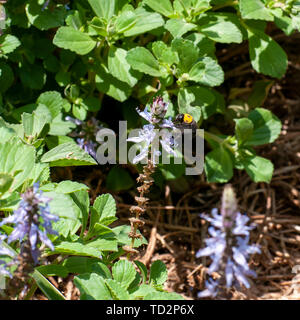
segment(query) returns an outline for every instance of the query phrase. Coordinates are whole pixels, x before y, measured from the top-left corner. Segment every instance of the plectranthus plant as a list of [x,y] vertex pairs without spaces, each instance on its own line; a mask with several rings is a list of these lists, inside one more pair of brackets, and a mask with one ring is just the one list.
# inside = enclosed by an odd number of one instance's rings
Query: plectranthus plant
[[98,120],[93,117],[86,121],[82,121],[69,116],[68,115],[65,119],[65,120],[70,121],[77,125],[77,127],[74,131],[69,134],[72,137],[76,138],[76,141],[78,145],[95,159],[96,159],[96,151],[98,144],[96,141],[96,137],[97,133],[102,127],[99,122],[99,120]]
[[[54,247],[47,234],[52,234],[59,235],[56,231],[52,229],[52,222],[58,221],[58,216],[51,214],[49,205],[50,199],[44,196],[42,191],[39,188],[39,184],[35,183],[33,187],[27,189],[21,196],[22,199],[14,213],[1,221],[0,227],[10,224],[14,225],[13,229],[7,238],[8,244],[18,240],[20,244],[20,253],[17,255],[0,243],[0,255],[10,256],[14,259],[8,264],[0,260],[0,274],[12,277],[11,281],[8,286],[8,291],[10,296],[14,296],[21,288],[26,289],[26,282],[30,273],[34,271],[34,266],[38,264],[38,260],[40,255],[40,245],[42,244],[54,251]],[[8,268],[14,264],[16,267],[13,277]],[[2,240],[7,236],[1,235]]]
[[202,213],[200,216],[211,224],[208,230],[210,238],[205,239],[206,247],[197,251],[196,258],[207,256],[211,258],[211,264],[207,271],[208,274],[218,273],[219,277],[216,279],[210,278],[206,283],[206,289],[198,294],[198,298],[207,297],[227,298],[230,293],[229,289],[233,287],[239,289],[243,284],[246,288],[250,287],[248,276],[256,277],[255,271],[251,270],[248,263],[250,255],[261,252],[259,248],[256,244],[249,244],[250,232],[256,226],[252,225],[247,225],[249,221],[249,217],[245,214],[240,213],[237,208],[237,201],[233,189],[230,185],[226,185],[223,192],[221,208],[221,215],[216,208],[212,210],[212,218]]
[[[138,114],[150,123],[144,125],[137,137],[128,138],[127,141],[138,143],[141,147],[140,153],[133,158],[133,163],[137,163],[147,158],[147,160],[143,167],[143,172],[137,177],[137,182],[141,184],[137,189],[140,195],[135,198],[137,205],[130,208],[131,213],[135,215],[135,217],[130,218],[131,230],[129,236],[132,240],[131,245],[123,246],[123,249],[128,253],[129,257],[131,253],[136,253],[134,246],[134,239],[141,238],[141,234],[137,233],[138,228],[144,225],[143,219],[142,221],[139,216],[145,212],[148,200],[144,195],[149,192],[149,190],[154,181],[151,175],[154,173],[156,164],[156,159],[161,153],[159,150],[159,144],[169,154],[176,155],[174,148],[176,146],[171,132],[175,127],[171,119],[164,119],[168,109],[169,103],[164,101],[162,97],[158,96],[153,99],[153,101],[149,107],[142,111],[137,108]],[[159,143],[153,143],[158,137]],[[166,129],[162,132],[159,132],[159,129]]]

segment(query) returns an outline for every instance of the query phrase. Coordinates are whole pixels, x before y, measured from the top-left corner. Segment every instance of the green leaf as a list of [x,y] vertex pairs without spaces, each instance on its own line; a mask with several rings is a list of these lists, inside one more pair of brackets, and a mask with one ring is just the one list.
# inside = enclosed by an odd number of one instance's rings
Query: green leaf
[[209,57],[204,57],[195,64],[191,68],[188,73],[189,77],[189,80],[192,80],[201,84],[209,86],[217,86],[221,84],[224,80],[224,73],[221,67],[217,62],[217,61]]
[[144,3],[150,7],[150,8],[159,13],[167,17],[171,17],[174,14],[172,5],[170,1],[171,0],[159,0],[161,1],[153,0],[144,0],[143,3]]
[[75,10],[73,12],[69,14],[65,20],[66,24],[67,25],[74,28],[78,30],[83,25],[81,17],[79,11]]
[[9,65],[2,61],[0,61],[0,93],[3,93],[13,84],[14,80],[14,75],[13,71]]
[[[12,111],[12,117],[19,122],[21,121],[21,116],[24,112],[28,113],[32,113],[33,111],[37,109],[37,105],[35,104],[29,104],[22,107],[17,108]],[[50,116],[50,121],[51,119],[51,114]],[[47,109],[46,106],[45,108]]]
[[74,63],[74,62],[76,58],[76,54],[74,52],[67,50],[60,50],[59,54],[60,60],[63,65],[68,66]]
[[65,136],[47,136],[45,139],[48,149],[51,149],[55,147],[60,144],[70,142],[76,143],[71,137]]
[[57,146],[46,153],[42,156],[41,161],[42,162],[50,163],[50,166],[62,166],[83,165],[93,165],[97,164],[95,160],[87,153],[78,146],[73,143],[65,143]]
[[84,257],[74,256],[75,257],[70,257],[64,260],[62,264],[68,271],[70,273],[75,273],[79,274],[86,273],[90,273],[94,272],[100,275],[104,278],[111,278],[111,274],[107,266],[102,262],[99,259],[95,258]]
[[107,21],[114,15],[115,11],[115,0],[109,0],[111,1],[103,0],[88,0],[89,3],[96,15],[100,18],[105,18]]
[[252,108],[259,107],[263,104],[268,95],[269,91],[274,83],[274,81],[268,80],[259,80],[255,82],[251,93],[248,99],[248,103]]
[[50,175],[50,168],[48,164],[43,164],[39,162],[35,165],[35,167],[34,168],[32,181],[34,182],[38,182],[38,180],[41,184],[47,182],[45,181],[49,181]]
[[127,190],[133,187],[135,183],[134,182],[134,181],[128,172],[128,171],[123,168],[122,168],[115,166],[109,172],[106,179],[106,188],[113,191],[117,192],[123,190]]
[[268,143],[274,142],[280,134],[281,130],[281,123],[279,119],[268,110],[261,108],[256,108],[255,110],[251,111],[248,117],[252,122],[254,127],[253,133],[251,137],[247,142],[247,145],[262,145]]
[[16,132],[13,128],[9,127],[9,123],[8,125],[0,116],[0,130],[1,142],[4,143],[9,140],[13,137],[16,136]]
[[53,191],[48,192],[44,192],[45,196],[51,199],[51,201],[49,204],[51,213],[56,215],[60,217],[58,221],[53,223],[53,228],[65,237],[66,237],[70,234],[75,234],[81,225],[80,220],[80,215],[81,213],[79,208],[73,200],[71,196],[67,194],[58,193]]
[[43,93],[42,93],[37,100],[37,103],[45,105],[47,107],[51,114],[52,118],[55,118],[60,112],[61,111],[64,104],[64,101],[59,92],[55,91],[48,91]]
[[114,300],[129,300],[130,298],[128,292],[115,280],[111,279],[107,279],[106,281],[105,279],[105,283],[110,292],[113,299]]
[[199,55],[202,56],[206,55],[213,56],[215,52],[215,42],[207,37],[203,34],[199,33],[192,33],[186,37],[186,39],[192,41],[199,51]]
[[192,41],[183,39],[174,39],[171,44],[172,50],[177,53],[179,57],[179,61],[178,68],[180,69],[180,73],[183,74],[184,72],[188,72],[192,66],[197,60],[199,56],[198,48],[196,47]]
[[138,72],[132,69],[130,65],[126,59],[127,51],[121,48],[117,48],[113,46],[111,46],[109,50],[108,59],[108,67],[109,71],[113,76],[122,81],[126,83],[131,87],[134,87],[135,85],[141,77],[142,75]]
[[80,190],[78,190],[74,192],[71,193],[72,200],[73,200],[80,210],[81,214],[81,219],[82,223],[80,237],[82,237],[86,229],[87,224],[89,215],[89,209],[90,201],[88,191],[84,189]]
[[67,277],[68,273],[68,272],[67,268],[61,265],[53,264],[49,264],[51,265],[43,265],[36,268],[43,276],[59,276],[64,278]]
[[118,260],[120,261],[116,262],[112,268],[112,273],[114,280],[118,281],[124,289],[127,289],[132,282],[133,282],[136,276],[136,271],[132,263],[127,260]]
[[147,284],[142,284],[138,286],[138,289],[131,293],[131,299],[134,300],[143,300],[145,296],[147,296],[149,294],[153,293],[153,294],[157,292],[156,289],[151,286]]
[[100,258],[101,254],[101,249],[92,246],[88,246],[84,244],[81,240],[77,240],[76,242],[63,241],[59,242],[61,243],[55,244],[55,250],[50,252],[52,253],[50,254],[56,254],[58,253],[72,255],[84,256],[88,256],[98,258]]
[[4,199],[0,199],[0,210],[5,211],[9,211],[16,210],[20,201],[20,196],[18,192],[14,192],[9,195],[9,196]]
[[287,56],[285,52],[277,42],[263,32],[257,29],[251,28],[248,29],[249,41],[249,51],[250,55],[251,63],[253,67],[256,71],[272,77],[281,78],[285,73],[288,65],[288,61]]
[[246,0],[240,0],[239,3],[239,8],[243,19],[253,19],[269,21],[273,21],[273,17],[269,9],[266,8],[264,4],[261,0],[250,0],[252,1]]
[[47,118],[37,115],[35,112],[31,114],[25,113],[22,114],[22,123],[24,130],[25,135],[29,137],[31,136],[32,137],[36,138],[40,135],[44,128],[47,122],[46,123]]
[[32,275],[33,278],[40,289],[46,296],[49,300],[65,300],[65,298],[49,281],[36,269],[35,269]]
[[80,299],[83,300],[111,300],[113,299],[109,289],[108,288],[104,279],[99,275],[95,273],[90,273],[86,274],[83,274],[79,275],[74,278],[74,284],[79,288],[80,292]]
[[116,204],[114,198],[109,194],[103,194],[100,196],[98,196],[94,202],[93,207],[94,211],[92,211],[90,221],[90,228],[89,232],[92,231],[93,227],[94,227],[95,223],[100,223],[105,225],[109,224],[115,220],[116,208]]
[[[84,238],[85,239],[89,239],[95,235],[99,235],[98,236],[107,234],[112,233],[112,229],[108,227],[107,226],[100,223],[96,222],[94,226],[93,225],[93,230],[87,234]],[[111,220],[113,220],[112,222],[116,220],[118,218],[114,218]],[[93,208],[91,211],[94,212]]]
[[37,64],[32,65],[24,64],[20,69],[20,76],[21,80],[24,85],[24,86],[28,87],[32,89],[41,90],[46,82],[47,75],[44,69],[41,65]]
[[135,291],[136,291],[138,287],[139,289],[139,285],[141,284],[141,278],[142,280],[141,275],[137,272],[136,271],[135,278],[127,289],[130,294]]
[[47,30],[51,28],[55,28],[63,25],[66,14],[67,13],[65,7],[62,5],[57,5],[53,8],[44,8],[44,3],[40,1],[34,0],[29,0],[26,6],[26,13],[29,21],[36,27],[41,30]]
[[0,144],[0,155],[1,153],[0,162],[0,172],[3,173],[10,174],[14,177],[14,181],[10,187],[10,192],[14,191],[23,184],[26,180],[31,178],[35,164],[35,148],[26,144],[23,144],[19,138],[15,137],[8,141],[3,144]]
[[158,166],[163,176],[166,180],[171,180],[176,179],[180,177],[184,174],[185,170],[185,166],[186,168],[184,161],[180,164],[173,164],[171,159],[170,164],[159,164],[159,166]]
[[171,66],[173,63],[178,64],[179,62],[178,56],[177,56],[176,52],[172,51],[171,47],[169,47],[162,41],[156,41],[152,43],[152,50],[156,58],[163,63],[165,63]]
[[211,8],[210,2],[212,1],[210,0],[192,0],[191,2],[192,8],[197,12],[195,13],[200,13],[204,12],[209,9]]
[[128,83],[121,81],[117,78],[112,75],[109,71],[105,65],[98,65],[96,68],[96,79],[95,77],[96,86],[99,91],[104,93],[108,95],[121,102],[122,102],[128,99],[131,94],[131,88],[128,84]]
[[205,11],[211,8],[210,3],[209,5],[210,0],[183,0],[185,1],[179,0],[174,0],[173,4],[175,11],[181,15],[188,16],[196,16]]
[[65,27],[65,26],[59,28],[54,38],[53,43],[59,47],[61,48],[68,49],[75,52],[80,55],[84,55],[88,53],[92,50],[93,50],[96,44],[96,41],[95,41],[88,35],[78,30],[74,29],[70,27]]
[[215,97],[213,93],[208,89],[203,87],[197,86],[189,86],[191,87],[186,87],[179,90],[178,97],[178,104],[180,113],[187,113],[192,115],[196,122],[200,120],[202,115],[206,119],[217,111],[214,105]]
[[0,173],[0,199],[2,195],[8,191],[12,184],[14,180],[13,176],[9,174],[4,173]]
[[68,85],[71,81],[71,76],[69,72],[66,72],[62,70],[61,70],[56,74],[55,79],[59,86],[64,87]]
[[[62,113],[61,113],[56,117],[54,118],[50,124],[50,129],[48,134],[50,135],[59,136],[66,135],[72,131],[72,129],[76,128],[76,125],[73,123],[69,121],[64,121],[62,118]],[[75,144],[76,144],[73,139],[72,143]]]
[[94,17],[90,23],[89,21],[89,25],[90,29],[94,30],[96,33],[96,34],[89,32],[90,35],[99,35],[103,37],[107,37],[108,35],[107,24],[104,18],[102,18]]
[[224,43],[241,43],[243,40],[243,36],[240,25],[238,20],[235,16],[231,15],[221,14],[215,13],[211,13],[198,20],[199,31],[204,34],[209,38],[217,42]]
[[137,22],[137,18],[133,11],[124,11],[118,16],[115,22],[115,24],[116,32],[121,34],[132,28],[136,23]]
[[124,32],[124,36],[127,37],[136,36],[140,34],[143,34],[155,29],[164,25],[164,21],[160,14],[156,13],[152,13],[148,11],[141,7],[138,7],[134,12],[136,16],[136,22],[133,27],[128,30]]
[[132,68],[141,72],[144,73],[148,74],[155,77],[160,77],[161,75],[158,62],[150,52],[150,51],[145,48],[141,47],[137,47],[128,51],[126,58],[127,62],[131,65]]
[[[113,232],[114,232],[117,238],[119,245],[123,246],[124,245],[129,245],[131,244],[131,240],[128,236],[128,233],[131,231],[130,226],[126,225],[121,225],[123,226],[120,226],[113,228]],[[143,244],[147,244],[147,240],[142,236],[142,239],[135,239],[134,246],[135,248],[140,246]],[[141,234],[139,233],[141,232],[137,231],[138,234]]]
[[61,182],[56,186],[55,190],[57,193],[61,193],[66,194],[73,193],[77,191],[83,190],[87,190],[90,188],[84,184],[76,182],[77,181],[75,181],[66,180]]
[[98,250],[105,251],[113,251],[117,252],[118,250],[118,248],[117,244],[118,244],[116,237],[114,233],[109,233],[111,234],[105,234],[101,235],[97,238],[96,239],[89,242],[84,246],[87,248],[94,248]]
[[165,28],[171,33],[174,38],[179,38],[183,36],[186,33],[197,28],[197,25],[190,23],[189,23],[182,19],[169,19],[165,25]]
[[167,269],[165,265],[162,261],[158,260],[154,261],[156,262],[153,262],[150,268],[150,272],[149,283],[152,284],[159,285],[163,285],[167,279],[168,277],[168,273]]
[[236,124],[235,129],[235,134],[240,144],[246,141],[250,138],[253,133],[253,126],[254,128],[252,121],[246,118],[242,118],[240,119],[235,119]]
[[233,165],[231,157],[228,151],[222,147],[214,149],[205,156],[205,171],[207,178],[208,182],[214,182],[223,183],[228,181],[232,178],[233,174]]
[[86,119],[87,113],[87,109],[84,105],[80,104],[73,104],[72,108],[72,112],[75,118],[80,119],[78,120],[84,121]]
[[50,55],[44,59],[43,64],[43,65],[47,71],[54,73],[55,73],[59,72],[60,68],[60,64],[58,59],[53,55]]
[[101,106],[101,100],[98,98],[91,96],[83,99],[81,104],[89,111],[95,112],[100,110]]
[[246,171],[254,182],[270,182],[272,178],[274,167],[271,161],[265,158],[257,156],[251,156],[242,160],[242,164],[244,165]]
[[289,16],[285,15],[283,11],[279,8],[274,8],[273,10],[272,8],[272,13],[274,16],[274,21],[278,28],[279,28],[288,36],[292,34],[294,28],[293,27],[292,19]]
[[19,40],[14,36],[9,34],[5,34],[5,35],[0,36],[0,55],[4,55],[8,54],[12,52],[21,44]]
[[144,284],[147,280],[147,267],[141,262],[137,260],[134,261],[134,262],[137,266],[141,272],[143,280],[143,282]]

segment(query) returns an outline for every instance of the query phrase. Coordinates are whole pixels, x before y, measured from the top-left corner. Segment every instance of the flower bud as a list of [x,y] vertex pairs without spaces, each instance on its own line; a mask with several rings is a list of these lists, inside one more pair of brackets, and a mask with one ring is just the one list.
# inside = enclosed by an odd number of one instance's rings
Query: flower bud
[[224,189],[223,192],[222,198],[221,213],[223,220],[223,225],[225,229],[230,228],[232,228],[236,219],[237,213],[237,202],[235,194],[233,189],[231,185],[227,184]]

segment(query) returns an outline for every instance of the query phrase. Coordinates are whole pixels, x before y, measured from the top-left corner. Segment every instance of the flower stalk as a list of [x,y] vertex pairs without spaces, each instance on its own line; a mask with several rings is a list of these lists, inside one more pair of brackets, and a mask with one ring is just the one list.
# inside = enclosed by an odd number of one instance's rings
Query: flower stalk
[[[7,238],[8,244],[17,240],[21,243],[20,253],[18,255],[2,245],[2,240],[6,239],[6,236],[0,234],[0,255],[10,256],[12,259],[8,264],[0,260],[0,275],[8,276],[12,279],[9,282],[6,290],[8,297],[14,297],[19,294],[19,298],[22,298],[26,293],[29,276],[34,270],[34,266],[38,263],[38,259],[40,255],[40,248],[37,246],[42,243],[54,251],[54,246],[46,234],[52,234],[59,235],[56,231],[52,229],[52,222],[58,221],[58,216],[51,214],[49,204],[51,200],[43,195],[43,192],[39,190],[39,185],[37,182],[34,186],[21,195],[22,199],[17,210],[11,215],[3,219],[0,226],[8,224],[14,224],[14,229]],[[9,270],[12,265],[16,265],[16,269],[12,275]]]
[[124,246],[123,248],[128,254],[128,260],[131,253],[137,253],[138,251],[134,249],[134,245],[135,239],[141,239],[142,235],[136,231],[146,223],[140,218],[141,216],[146,210],[147,203],[149,199],[145,197],[145,194],[149,193],[150,188],[154,181],[151,176],[155,170],[155,166],[151,160],[148,160],[147,165],[143,167],[143,173],[140,174],[137,179],[137,182],[141,184],[137,189],[140,195],[135,198],[137,205],[131,206],[130,211],[135,217],[129,219],[131,226],[131,230],[128,235],[131,240],[130,246]]
[[[131,254],[138,253],[138,251],[134,249],[135,239],[141,239],[142,235],[136,231],[143,226],[145,222],[141,219],[141,215],[145,213],[147,205],[149,199],[145,196],[150,190],[151,185],[153,184],[154,180],[151,176],[155,171],[156,165],[155,160],[155,156],[160,155],[160,152],[158,148],[153,148],[156,135],[155,129],[163,128],[170,129],[174,129],[174,123],[169,119],[165,119],[169,103],[164,101],[162,97],[159,96],[153,99],[149,109],[145,108],[144,112],[137,109],[137,112],[150,123],[145,125],[140,131],[138,137],[130,138],[126,140],[129,141],[142,144],[141,152],[133,159],[133,163],[137,163],[146,158],[148,159],[146,165],[143,166],[143,172],[138,176],[137,181],[140,185],[137,189],[139,196],[134,197],[138,205],[131,206],[130,211],[134,216],[129,219],[131,227],[131,230],[128,235],[131,240],[131,244],[128,246],[123,246],[123,250],[128,253],[127,258],[129,259]],[[160,143],[167,153],[174,154],[173,148],[174,144],[167,130],[164,136],[160,139]]]

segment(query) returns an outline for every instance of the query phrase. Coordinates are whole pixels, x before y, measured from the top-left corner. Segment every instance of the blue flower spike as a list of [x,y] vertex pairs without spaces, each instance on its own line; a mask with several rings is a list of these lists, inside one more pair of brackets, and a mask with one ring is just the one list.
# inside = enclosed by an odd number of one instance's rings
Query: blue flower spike
[[228,289],[234,287],[239,289],[241,284],[250,289],[250,284],[248,280],[248,276],[256,277],[256,273],[249,268],[248,261],[250,255],[261,252],[258,246],[249,244],[250,232],[256,226],[252,225],[247,225],[250,219],[246,215],[239,212],[237,208],[237,201],[232,187],[228,184],[224,189],[222,199],[221,214],[218,214],[218,211],[215,207],[212,211],[212,217],[202,214],[199,216],[211,224],[208,230],[210,237],[205,240],[206,247],[199,250],[196,254],[197,258],[205,256],[209,256],[212,261],[210,266],[206,272],[210,275],[215,272],[219,273],[220,277],[216,280],[210,279],[206,283],[206,289],[198,294],[198,298],[207,297],[217,297],[224,285]]

